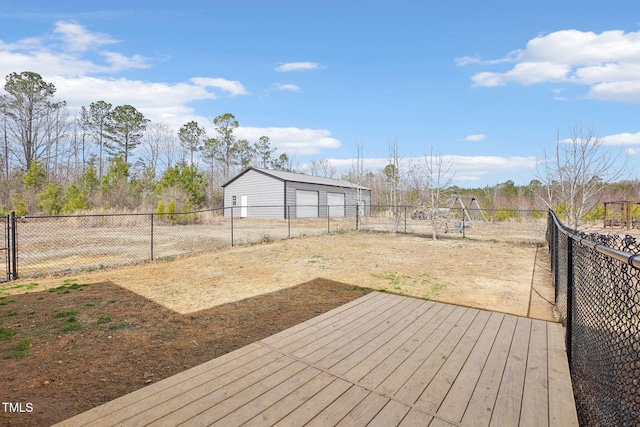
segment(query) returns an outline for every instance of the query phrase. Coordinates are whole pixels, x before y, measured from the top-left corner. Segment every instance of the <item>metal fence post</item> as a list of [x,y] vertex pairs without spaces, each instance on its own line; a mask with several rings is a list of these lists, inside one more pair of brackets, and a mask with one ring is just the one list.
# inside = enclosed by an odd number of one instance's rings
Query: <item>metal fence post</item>
[[12,268],[11,275],[11,280],[15,280],[18,279],[18,255],[17,251],[16,230],[16,217],[15,212],[12,211],[10,215],[10,225],[11,229],[10,234],[11,243],[10,247]]
[[231,245],[233,248],[234,244],[234,207],[232,207],[230,208],[231,212]]
[[406,235],[407,231],[407,208],[405,205],[404,210],[404,232]]
[[463,209],[462,212],[462,236],[463,234],[462,238],[464,239],[466,238],[465,223],[465,213]]
[[330,234],[330,207],[327,203],[326,209],[327,219],[327,233]]
[[290,210],[291,206],[289,205],[285,208],[287,208],[288,229],[288,239],[291,239],[291,217]]
[[154,259],[154,215],[152,212],[150,215],[150,258],[152,262]]
[[566,350],[570,372],[571,372],[572,362],[572,337],[573,297],[574,273],[573,250],[573,238],[569,236],[565,236],[568,239],[567,244],[567,291],[566,336]]

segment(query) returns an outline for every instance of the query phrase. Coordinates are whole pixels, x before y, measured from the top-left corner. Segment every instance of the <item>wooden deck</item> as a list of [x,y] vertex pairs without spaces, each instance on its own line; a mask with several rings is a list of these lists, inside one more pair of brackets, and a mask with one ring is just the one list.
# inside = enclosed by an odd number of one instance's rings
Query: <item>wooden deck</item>
[[578,426],[561,324],[375,292],[296,326],[61,422],[57,426],[142,426],[206,425],[223,426],[429,426]]

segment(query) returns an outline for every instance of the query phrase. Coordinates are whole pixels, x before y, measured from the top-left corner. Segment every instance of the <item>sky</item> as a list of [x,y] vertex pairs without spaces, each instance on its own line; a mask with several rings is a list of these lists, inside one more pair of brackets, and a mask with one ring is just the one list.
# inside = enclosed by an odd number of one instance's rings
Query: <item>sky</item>
[[212,135],[214,117],[231,112],[240,124],[235,135],[253,142],[265,134],[279,153],[287,153],[297,170],[308,170],[310,161],[326,160],[340,173],[353,168],[358,145],[362,145],[366,168],[376,173],[389,163],[389,145],[396,142],[403,166],[417,165],[432,151],[451,160],[454,183],[462,187],[481,187],[511,180],[523,186],[535,178],[536,165],[576,128],[594,132],[603,141],[603,150],[628,158],[629,178],[636,178],[640,155],[640,3],[632,1],[475,1],[451,0],[444,2],[406,1],[281,1],[277,0],[195,1],[28,1],[4,0],[0,13],[0,75],[25,71],[36,72],[57,88],[56,98],[66,101],[71,115],[99,99],[117,105],[131,104],[153,122],[165,123],[175,129],[194,119]]

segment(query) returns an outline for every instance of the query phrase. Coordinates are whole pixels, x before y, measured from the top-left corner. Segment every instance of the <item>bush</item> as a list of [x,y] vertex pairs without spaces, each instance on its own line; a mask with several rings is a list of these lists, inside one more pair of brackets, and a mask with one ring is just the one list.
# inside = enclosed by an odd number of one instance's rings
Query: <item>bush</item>
[[60,186],[49,183],[43,191],[37,193],[38,207],[41,212],[46,215],[56,215],[60,213],[62,206],[60,202],[61,188]]

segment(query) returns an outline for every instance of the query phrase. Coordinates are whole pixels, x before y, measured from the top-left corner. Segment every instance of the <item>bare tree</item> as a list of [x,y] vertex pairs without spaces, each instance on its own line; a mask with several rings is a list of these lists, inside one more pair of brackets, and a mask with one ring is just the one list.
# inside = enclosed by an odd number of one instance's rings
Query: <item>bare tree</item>
[[422,172],[427,189],[428,204],[427,209],[432,226],[432,239],[437,240],[437,232],[441,227],[441,208],[444,200],[447,195],[447,190],[451,185],[455,175],[452,171],[453,161],[451,156],[443,156],[440,152],[436,151],[431,147],[429,155],[425,155],[419,167]]
[[310,163],[310,174],[314,176],[318,176],[328,178],[336,178],[336,171],[331,164],[327,158],[319,160],[312,160]]
[[559,133],[556,140],[555,154],[549,155],[545,152],[543,161],[539,162],[536,172],[536,176],[540,181],[545,192],[541,196],[548,207],[560,209],[566,213],[570,226],[577,229],[583,216],[599,202],[601,195],[607,184],[620,180],[625,175],[628,161],[626,157],[621,159],[621,151],[614,153],[603,148],[603,141],[593,130],[585,131],[581,127],[576,125],[570,129],[570,135],[568,139],[560,140]]

